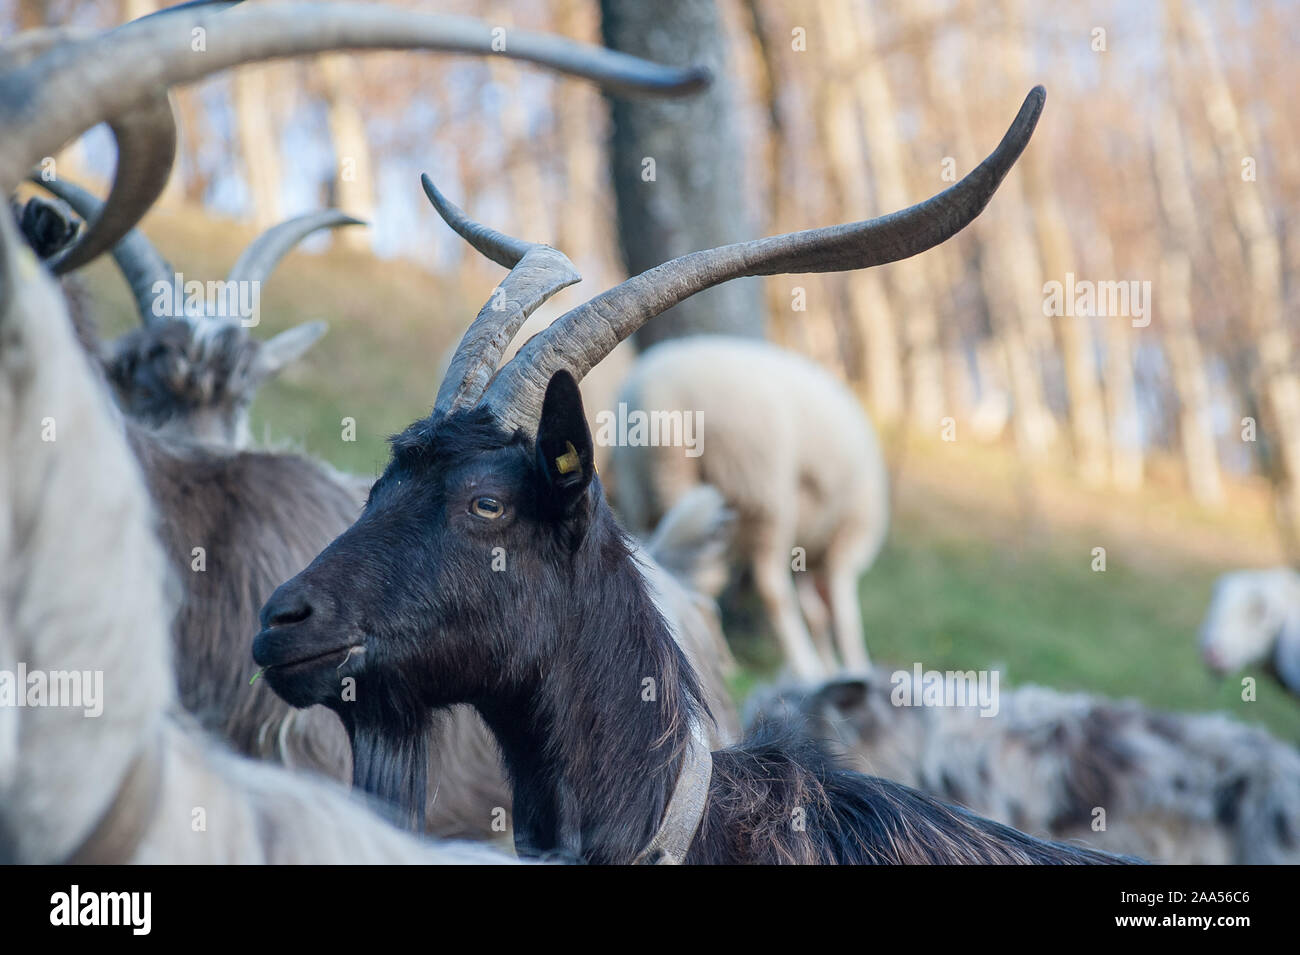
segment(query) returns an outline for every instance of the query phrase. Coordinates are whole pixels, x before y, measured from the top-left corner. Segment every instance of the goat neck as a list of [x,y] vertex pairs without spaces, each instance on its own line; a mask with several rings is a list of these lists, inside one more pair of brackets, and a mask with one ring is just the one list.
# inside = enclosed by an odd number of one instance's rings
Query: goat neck
[[552,612],[539,616],[543,627],[571,630],[546,635],[546,644],[566,647],[567,656],[543,661],[518,679],[509,695],[474,703],[499,741],[513,788],[516,849],[524,856],[555,854],[601,864],[630,863],[654,835],[674,790],[695,721],[702,709],[694,676],[653,603],[602,497],[597,497],[591,531],[573,559],[579,580],[587,585],[581,607],[561,594]]

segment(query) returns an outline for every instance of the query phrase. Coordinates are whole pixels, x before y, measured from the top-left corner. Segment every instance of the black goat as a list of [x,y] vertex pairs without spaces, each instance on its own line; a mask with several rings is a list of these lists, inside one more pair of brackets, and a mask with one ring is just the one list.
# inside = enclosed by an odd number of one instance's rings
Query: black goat
[[913,255],[946,239],[978,215],[1029,139],[1045,96],[1036,88],[995,153],[952,190],[884,219],[693,253],[636,277],[571,312],[532,340],[493,377],[501,351],[534,307],[578,278],[567,259],[554,249],[513,239],[471,221],[425,180],[425,190],[446,221],[482,253],[513,270],[465,335],[430,415],[394,439],[392,458],[357,522],[266,603],[253,651],[271,686],[293,705],[326,704],[343,718],[369,786],[415,816],[423,805],[419,742],[433,710],[466,701],[478,709],[500,743],[514,789],[516,847],[525,855],[554,853],[597,863],[651,862],[1112,862],[1116,857],[1037,839],[949,806],[903,786],[840,769],[818,744],[787,730],[762,728],[741,745],[710,754],[700,743],[706,712],[694,674],[658,614],[603,494],[576,380],[643,322],[696,291],[741,275],[860,268]]

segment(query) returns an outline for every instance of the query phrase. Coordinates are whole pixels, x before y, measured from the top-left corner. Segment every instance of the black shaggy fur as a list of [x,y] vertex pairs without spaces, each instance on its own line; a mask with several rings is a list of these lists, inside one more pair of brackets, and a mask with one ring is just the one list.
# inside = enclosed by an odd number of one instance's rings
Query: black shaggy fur
[[[695,716],[708,718],[695,677],[648,595],[594,473],[591,442],[574,379],[562,371],[550,383],[536,441],[504,433],[481,409],[418,423],[393,440],[393,457],[359,520],[268,601],[253,651],[273,687],[295,706],[323,703],[343,715],[357,745],[389,765],[375,772],[407,815],[416,809],[391,783],[408,734],[426,712],[462,701],[476,706],[500,742],[514,789],[516,847],[525,855],[553,854],[598,863],[629,863],[652,837],[673,789]],[[687,860],[700,863],[795,862],[1037,862],[1088,863],[1122,861],[1090,850],[1041,841],[946,805],[901,785],[843,770],[816,741],[788,728],[768,725],[739,745],[714,754],[714,774],[704,818]],[[341,702],[340,678],[355,679],[356,702]]]

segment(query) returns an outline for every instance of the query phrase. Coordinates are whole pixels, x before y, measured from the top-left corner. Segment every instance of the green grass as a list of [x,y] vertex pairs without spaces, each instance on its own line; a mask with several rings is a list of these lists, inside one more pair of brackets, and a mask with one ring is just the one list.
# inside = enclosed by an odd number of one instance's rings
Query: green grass
[[[1086,691],[1119,698],[1134,697],[1159,708],[1192,712],[1221,711],[1245,722],[1260,722],[1281,737],[1300,741],[1300,703],[1260,667],[1218,680],[1200,664],[1195,637],[1217,567],[1117,562],[1109,553],[1105,572],[1093,572],[1088,542],[1059,539],[1054,544],[1025,546],[958,530],[935,531],[932,517],[907,510],[897,516],[889,542],[860,587],[866,636],[876,666],[911,669],[915,661],[935,670],[1001,669],[1004,687],[1032,682],[1066,691]],[[775,639],[766,630],[752,598],[731,596],[729,636],[743,671],[733,679],[731,689],[740,699],[777,674],[782,663]],[[1240,678],[1256,677],[1256,700],[1244,703]]]
[[904,520],[861,588],[869,646],[879,662],[910,667],[914,660],[936,670],[1000,667],[1009,683],[1038,683],[1066,690],[1086,690],[1118,697],[1136,697],[1161,708],[1190,711],[1221,710],[1243,720],[1261,722],[1285,738],[1300,739],[1300,704],[1268,676],[1257,672],[1256,702],[1242,702],[1239,679],[1213,680],[1195,652],[1195,635],[1216,570],[1120,564],[1110,557],[1105,572],[1091,571],[1089,548],[1035,548],[1020,552],[974,539],[918,533]]
[[[1136,697],[1158,707],[1190,711],[1221,710],[1300,740],[1300,704],[1267,676],[1258,673],[1258,702],[1241,702],[1239,680],[1212,681],[1197,657],[1194,636],[1215,575],[1234,565],[1276,561],[1265,502],[1243,490],[1224,514],[1203,513],[1157,473],[1139,495],[1083,490],[1065,472],[1036,475],[1030,500],[1014,457],[1005,448],[923,443],[887,434],[886,448],[894,465],[895,510],[889,543],[861,586],[866,632],[874,659],[887,665],[969,669],[1002,666],[1009,684],[1035,682],[1059,688]],[[403,264],[377,263],[364,256],[334,250],[323,256],[292,255],[264,290],[264,337],[299,321],[324,317],[332,330],[302,363],[264,390],[254,409],[254,433],[262,443],[298,448],[356,473],[378,473],[387,458],[386,437],[427,412],[435,395],[442,356],[490,290],[493,273],[479,271],[468,289]],[[148,229],[164,251],[194,250],[175,263],[191,277],[223,276],[252,231],[187,217],[154,216]],[[732,683],[739,697],[775,673],[781,660],[751,600],[735,601],[729,631],[744,670]],[[132,321],[121,283],[108,264],[91,269],[95,290],[108,298],[107,332],[119,331]],[[1106,545],[1108,570],[1091,571],[1091,548]],[[356,419],[356,441],[341,439],[344,417]]]

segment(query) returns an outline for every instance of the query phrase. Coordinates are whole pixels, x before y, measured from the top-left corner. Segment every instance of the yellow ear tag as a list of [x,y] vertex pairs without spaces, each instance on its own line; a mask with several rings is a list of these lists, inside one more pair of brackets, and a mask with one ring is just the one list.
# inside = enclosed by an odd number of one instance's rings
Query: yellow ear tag
[[578,454],[571,442],[566,441],[566,453],[556,458],[555,463],[557,471],[562,475],[568,474],[580,468],[580,459]]

